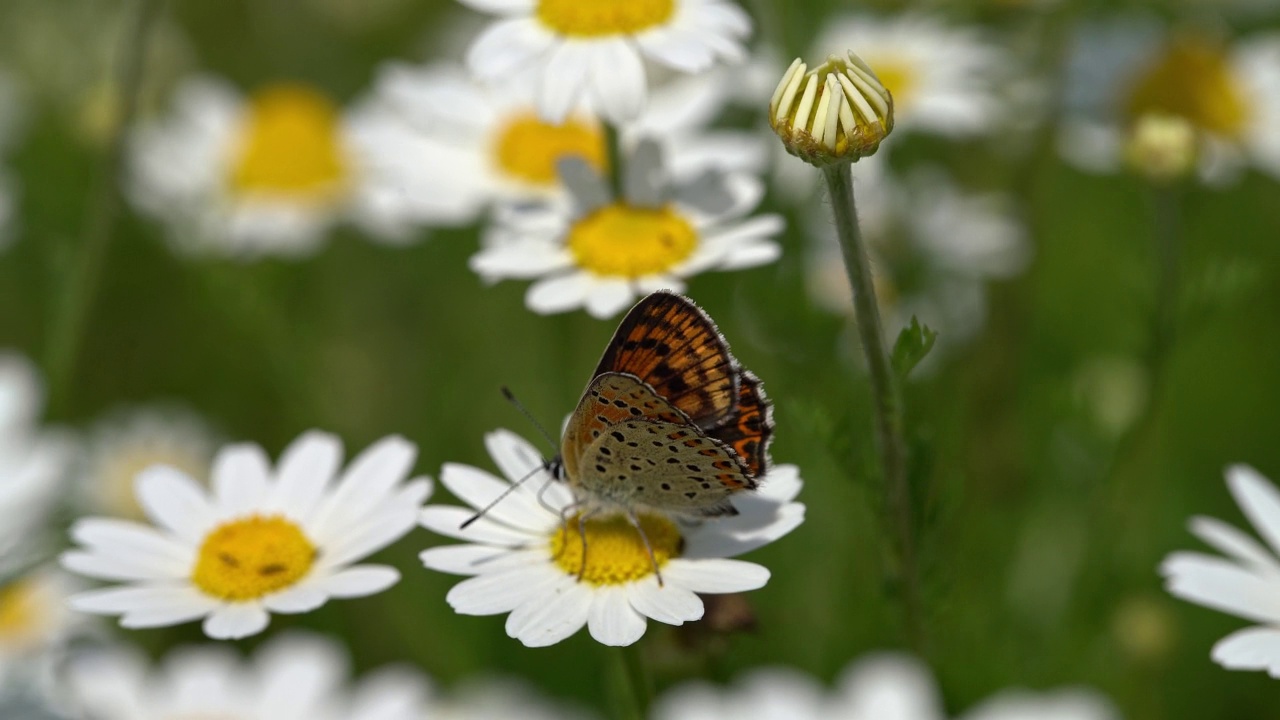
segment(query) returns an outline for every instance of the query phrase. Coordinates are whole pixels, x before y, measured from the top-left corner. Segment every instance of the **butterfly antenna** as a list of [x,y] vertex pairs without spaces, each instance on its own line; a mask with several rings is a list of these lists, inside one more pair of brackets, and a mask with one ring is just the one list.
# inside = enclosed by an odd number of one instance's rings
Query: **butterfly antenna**
[[519,400],[515,396],[507,386],[502,386],[501,391],[505,398],[523,415],[529,420],[554,450],[558,447],[558,443],[545,428]]
[[482,517],[500,502],[521,486],[525,482],[538,473],[548,468],[549,463],[545,463],[536,467],[531,470],[518,480],[513,483],[494,499],[460,525],[458,529],[465,529],[473,523]]

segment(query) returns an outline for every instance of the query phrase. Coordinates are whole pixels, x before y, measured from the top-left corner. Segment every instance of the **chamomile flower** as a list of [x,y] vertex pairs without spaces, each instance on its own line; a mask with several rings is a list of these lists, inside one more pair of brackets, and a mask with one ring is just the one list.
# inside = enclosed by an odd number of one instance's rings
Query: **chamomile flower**
[[765,215],[743,219],[759,202],[764,191],[755,176],[707,168],[695,176],[665,165],[658,143],[643,140],[627,162],[623,196],[615,199],[604,180],[575,157],[561,162],[562,176],[573,201],[521,207],[511,206],[499,213],[485,240],[485,247],[470,260],[470,267],[489,282],[505,279],[536,279],[526,294],[526,305],[537,313],[556,313],[583,307],[596,318],[607,318],[632,305],[636,297],[660,289],[683,290],[685,278],[710,269],[733,270],[772,262],[780,255],[780,247],[771,239],[784,228],[781,216]]
[[1211,658],[1223,667],[1235,670],[1265,670],[1273,677],[1280,677],[1280,576],[1280,491],[1267,479],[1247,465],[1233,465],[1226,470],[1227,484],[1238,505],[1266,544],[1228,524],[1212,518],[1197,516],[1191,520],[1190,531],[1226,557],[1185,550],[1171,554],[1161,564],[1160,571],[1166,580],[1166,589],[1175,596],[1217,610],[1235,615],[1258,624],[1228,635],[1212,648]]
[[538,113],[548,122],[559,123],[584,99],[615,125],[635,118],[644,108],[647,90],[645,59],[681,72],[695,73],[707,70],[720,60],[739,62],[747,57],[742,42],[751,32],[750,18],[739,6],[727,0],[459,0],[470,8],[502,16],[476,39],[466,55],[469,69],[486,81],[506,79],[526,71],[537,89]]
[[1222,39],[1190,28],[1171,32],[1150,21],[1135,21],[1086,24],[1077,32],[1067,68],[1065,105],[1066,113],[1058,143],[1064,157],[1085,171],[1114,172],[1124,165],[1126,150],[1133,146],[1132,133],[1149,125],[1149,118],[1179,118],[1196,130],[1199,176],[1212,184],[1231,180],[1249,163],[1280,178],[1280,138],[1274,130],[1280,120],[1280,34],[1262,34],[1229,44]]
[[74,523],[70,535],[82,547],[62,554],[65,568],[93,578],[125,583],[120,586],[78,594],[71,599],[72,607],[83,612],[121,616],[121,625],[128,628],[168,626],[203,618],[203,631],[212,638],[240,638],[263,631],[271,613],[301,613],[316,609],[332,598],[361,597],[379,592],[398,582],[399,572],[387,566],[353,564],[407,534],[432,486],[425,477],[405,482],[417,452],[412,444],[396,436],[385,438],[359,454],[339,477],[342,443],[332,435],[314,431],[305,433],[284,450],[275,472],[259,445],[239,444],[225,446],[213,459],[210,490],[175,468],[160,466],[144,470],[135,484],[139,502],[154,526],[112,518],[86,518]]
[[272,639],[247,660],[229,648],[221,646],[185,647],[170,652],[158,668],[152,668],[141,653],[129,646],[110,646],[88,651],[70,661],[62,694],[74,720],[167,720],[173,718],[216,718],[220,720],[415,720],[430,717],[429,683],[417,673],[397,668],[379,670],[355,683],[348,682],[350,660],[341,645],[322,636],[294,633]]
[[[938,689],[927,668],[914,659],[905,656],[886,654],[869,656],[852,664],[842,674],[833,693],[825,690],[815,679],[794,671],[778,669],[756,670],[726,692],[703,683],[692,683],[672,690],[658,702],[654,720],[706,720],[735,719],[749,720],[784,717],[800,720],[838,718],[852,720],[945,720],[949,715],[944,711]],[[1073,689],[1041,693],[1005,691],[959,717],[963,720],[1115,720],[1119,716],[1106,700],[1089,690]]]
[[[440,482],[471,507],[431,505],[422,510],[421,525],[436,532],[468,543],[430,548],[420,555],[427,568],[472,577],[454,586],[445,598],[458,613],[469,615],[507,615],[506,634],[531,647],[554,645],[587,626],[592,637],[605,645],[631,645],[645,633],[648,618],[676,626],[702,617],[704,606],[697,594],[735,593],[761,588],[770,577],[767,568],[731,558],[781,538],[803,522],[804,505],[793,501],[803,485],[794,466],[780,465],[767,474],[758,493],[734,500],[739,516],[687,525],[656,515],[642,514],[638,517],[654,553],[652,559],[634,527],[623,517],[589,519],[581,536],[574,515],[562,520],[560,512],[574,503],[569,487],[550,479],[534,446],[507,430],[487,435],[486,448],[505,476],[502,480],[481,469],[459,464],[445,464]],[[464,530],[459,525],[531,472],[529,479]],[[661,571],[662,585],[653,571],[655,560]]]
[[176,407],[138,407],[118,411],[98,422],[89,434],[79,481],[86,505],[95,513],[135,520],[143,519],[144,513],[134,493],[135,478],[148,467],[161,465],[173,468],[205,485],[209,466],[216,448],[215,435],[206,422],[195,413]]
[[48,687],[51,683],[54,667],[67,640],[85,626],[84,617],[67,608],[67,598],[77,586],[76,582],[56,568],[41,566],[0,583],[0,689],[7,684]]
[[250,259],[266,256],[300,257],[315,252],[332,226],[346,219],[357,223],[379,240],[399,243],[413,238],[408,229],[388,219],[383,208],[417,192],[412,175],[384,149],[401,141],[383,120],[376,106],[362,106],[346,114],[328,96],[309,86],[293,83],[264,86],[247,97],[220,81],[205,77],[187,80],[176,90],[172,115],[140,127],[132,137],[128,184],[129,195],[140,209],[164,222],[172,244],[182,252]]

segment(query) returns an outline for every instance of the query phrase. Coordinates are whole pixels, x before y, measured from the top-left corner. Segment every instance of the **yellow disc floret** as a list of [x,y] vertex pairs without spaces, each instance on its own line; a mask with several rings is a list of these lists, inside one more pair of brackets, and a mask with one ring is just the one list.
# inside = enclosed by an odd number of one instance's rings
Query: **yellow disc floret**
[[622,34],[632,34],[667,23],[675,12],[675,0],[539,0],[536,17],[545,25],[554,31],[566,36],[595,37]]
[[[625,517],[619,516],[587,521],[583,534],[579,535],[577,515],[568,519],[562,528],[552,537],[551,551],[555,564],[569,574],[580,577],[583,581],[597,586],[623,584],[636,581],[654,573],[655,563],[659,569],[671,558],[680,555],[683,537],[674,523],[662,516],[641,514],[638,521],[654,553],[652,560],[638,531]],[[586,547],[585,565],[583,555],[584,543]]]
[[624,277],[630,279],[668,271],[692,254],[698,243],[698,233],[687,220],[669,206],[658,208],[636,207],[621,203],[613,203],[602,207],[576,221],[568,232],[568,247],[580,267],[602,276]]
[[1138,77],[1129,94],[1126,109],[1131,121],[1149,115],[1165,115],[1181,117],[1200,129],[1226,138],[1239,139],[1246,129],[1249,119],[1249,105],[1243,89],[1234,75],[1222,48],[1203,38],[1184,36],[1174,40],[1157,60]]
[[278,85],[259,91],[252,99],[241,130],[230,178],[232,188],[242,194],[263,194],[294,197],[305,200],[327,200],[340,193],[348,181],[349,165],[342,139],[338,108],[327,98],[306,86]]
[[43,604],[48,600],[40,590],[39,584],[35,580],[29,578],[18,580],[0,588],[0,646],[15,648],[36,642],[46,624],[47,614]]
[[207,535],[200,549],[192,579],[195,585],[208,595],[235,601],[255,599],[291,586],[309,573],[317,554],[316,549],[296,524],[280,516],[261,516],[256,515],[226,523],[216,528]]
[[557,161],[567,156],[578,156],[598,170],[604,170],[608,161],[602,132],[596,124],[573,119],[558,125],[545,122],[532,113],[521,113],[502,126],[496,135],[493,150],[495,162],[501,173],[522,182],[542,186],[552,186],[558,182]]

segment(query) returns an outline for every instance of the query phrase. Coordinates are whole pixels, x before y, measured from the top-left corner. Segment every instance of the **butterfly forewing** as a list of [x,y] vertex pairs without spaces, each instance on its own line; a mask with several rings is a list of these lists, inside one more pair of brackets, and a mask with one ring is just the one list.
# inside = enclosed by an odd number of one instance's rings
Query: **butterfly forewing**
[[656,394],[684,413],[696,424],[705,428],[720,424],[732,412],[738,397],[738,365],[711,318],[687,298],[667,292],[656,292],[641,300],[625,317],[608,346],[594,375],[611,372],[632,374],[650,386]]
[[740,370],[738,401],[733,412],[724,424],[709,431],[709,435],[723,442],[734,450],[745,464],[752,476],[759,477],[768,472],[768,446],[772,439],[774,427],[771,415],[771,407],[764,393],[761,381],[749,371]]

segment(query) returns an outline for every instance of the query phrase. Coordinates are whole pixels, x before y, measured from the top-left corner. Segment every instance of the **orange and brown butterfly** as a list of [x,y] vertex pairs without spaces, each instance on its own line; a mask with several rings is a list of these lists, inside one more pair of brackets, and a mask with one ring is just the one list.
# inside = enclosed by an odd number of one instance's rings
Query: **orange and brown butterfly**
[[771,408],[758,378],[738,364],[711,318],[687,297],[661,290],[644,297],[621,321],[568,423],[561,444],[558,474],[573,490],[584,515],[619,511],[633,518],[638,511],[705,517],[737,514],[730,500],[735,493],[755,489],[769,466],[768,447],[773,435]]

